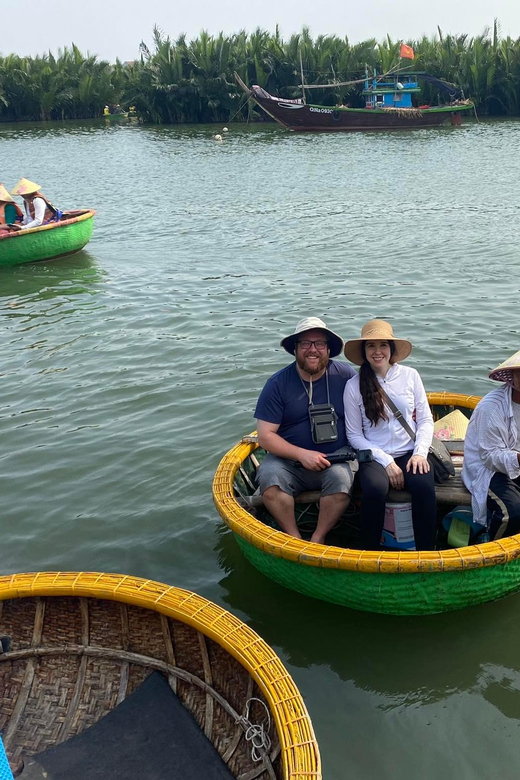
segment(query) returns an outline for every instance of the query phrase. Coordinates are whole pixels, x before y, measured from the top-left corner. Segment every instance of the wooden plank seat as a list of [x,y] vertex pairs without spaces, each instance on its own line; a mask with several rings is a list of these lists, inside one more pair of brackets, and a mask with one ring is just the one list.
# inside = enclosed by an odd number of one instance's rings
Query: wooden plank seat
[[[435,487],[438,504],[471,505],[471,496],[463,484],[459,473],[453,477],[450,477],[448,481]],[[390,489],[388,496],[388,501],[396,503],[411,502],[411,494],[405,490],[401,491]],[[309,491],[300,494],[296,498],[296,503],[309,504],[318,502],[320,497],[320,491]],[[263,506],[263,498],[258,492],[253,495],[246,497],[242,497],[247,504],[254,508]],[[361,498],[361,492],[358,487],[354,492],[354,498]]]
[[[443,484],[435,486],[436,497],[439,504],[467,505],[471,505],[471,498],[470,494],[465,487],[460,476],[461,466],[455,465],[455,476],[451,477]],[[405,490],[401,491],[390,489],[388,496],[388,501],[396,503],[407,502],[411,501],[411,494]],[[303,493],[296,497],[296,503],[309,504],[318,502],[320,497],[319,491],[309,491]],[[263,506],[263,499],[257,490],[252,496],[241,497],[246,505],[253,508]],[[244,442],[257,442],[257,436],[246,436],[241,440]],[[356,481],[355,485],[354,498],[361,498],[361,492]]]

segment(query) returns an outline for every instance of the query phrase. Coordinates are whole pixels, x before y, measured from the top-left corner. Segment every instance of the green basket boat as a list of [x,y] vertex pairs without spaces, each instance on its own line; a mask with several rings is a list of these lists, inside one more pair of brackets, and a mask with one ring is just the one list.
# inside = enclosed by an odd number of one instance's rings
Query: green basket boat
[[54,222],[35,228],[0,235],[0,267],[53,259],[77,252],[87,244],[91,237],[93,229],[95,210],[88,209],[66,212],[60,222]]
[[[225,455],[218,467],[214,478],[213,493],[216,506],[223,520],[232,531],[244,555],[263,573],[280,584],[306,595],[360,610],[389,614],[414,615],[444,612],[495,600],[520,590],[520,534],[492,542],[460,548],[423,552],[409,551],[381,552],[367,551],[332,545],[320,545],[291,537],[270,526],[268,517],[263,509],[265,522],[253,515],[247,499],[255,493],[254,476],[258,462],[255,452],[258,448],[254,435],[245,438]],[[450,412],[457,408],[469,417],[480,397],[443,393],[429,393],[428,397],[435,420]],[[469,503],[469,496],[458,475],[436,489],[439,504],[446,504],[446,513],[456,504]],[[407,500],[406,494],[390,496],[391,500]],[[298,504],[299,518],[308,507]]]

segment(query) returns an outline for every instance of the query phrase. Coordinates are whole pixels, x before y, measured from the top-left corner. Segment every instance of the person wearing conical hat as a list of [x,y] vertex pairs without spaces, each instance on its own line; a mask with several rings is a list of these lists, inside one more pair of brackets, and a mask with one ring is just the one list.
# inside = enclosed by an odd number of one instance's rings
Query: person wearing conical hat
[[[259,397],[255,410],[259,444],[268,452],[258,471],[258,482],[265,506],[284,532],[296,538],[301,538],[295,517],[295,496],[306,491],[321,491],[317,526],[310,541],[325,544],[325,536],[339,520],[349,503],[353,484],[355,466],[346,461],[345,455],[356,456],[347,445],[343,413],[343,391],[346,383],[355,373],[346,362],[333,360],[342,350],[343,340],[318,317],[309,316],[299,321],[293,333],[281,339],[280,346],[293,357],[294,361],[274,374],[266,383]],[[327,458],[334,454],[343,456],[344,461],[331,464]]]
[[19,227],[22,230],[38,227],[54,218],[56,210],[45,197],[40,193],[40,185],[33,182],[23,177],[11,192],[12,195],[20,195],[23,199],[25,214]]
[[10,225],[23,218],[22,212],[2,183],[0,183],[0,229],[4,226]]
[[462,480],[471,494],[473,519],[488,530],[491,540],[520,533],[520,350],[490,372],[489,378],[502,384],[487,394],[477,405],[471,416],[465,437]]
[[[362,492],[361,505],[361,543],[363,549],[380,550],[385,517],[385,508],[389,489],[406,490],[412,494],[412,518],[416,550],[434,550],[436,527],[436,498],[433,474],[427,457],[433,434],[433,419],[421,378],[415,369],[401,364],[411,353],[412,345],[409,340],[395,337],[391,323],[375,318],[363,326],[360,338],[347,341],[344,348],[346,358],[360,367],[359,374],[346,384],[344,398],[346,428],[349,441],[356,450],[371,450],[373,460],[359,463],[359,479]],[[388,404],[385,394],[394,404],[409,427],[407,431]]]

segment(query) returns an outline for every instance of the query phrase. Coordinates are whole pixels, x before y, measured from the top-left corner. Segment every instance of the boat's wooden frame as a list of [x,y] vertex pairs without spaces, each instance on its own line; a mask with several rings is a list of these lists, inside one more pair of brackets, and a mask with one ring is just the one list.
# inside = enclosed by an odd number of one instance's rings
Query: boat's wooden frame
[[376,108],[352,108],[344,106],[325,106],[294,100],[286,100],[274,96],[266,97],[253,88],[248,88],[239,75],[235,73],[237,82],[246,95],[251,99],[270,117],[284,128],[295,132],[316,131],[327,132],[393,130],[436,127],[448,122],[454,125],[460,125],[462,114],[475,112],[474,104],[469,101],[452,103],[448,105],[423,108],[400,109]]

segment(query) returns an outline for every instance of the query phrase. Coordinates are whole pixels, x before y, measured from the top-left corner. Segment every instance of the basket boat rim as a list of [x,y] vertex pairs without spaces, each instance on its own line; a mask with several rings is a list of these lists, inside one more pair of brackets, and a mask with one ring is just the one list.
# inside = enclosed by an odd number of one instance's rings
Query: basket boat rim
[[[303,699],[294,681],[273,649],[251,628],[237,617],[220,606],[193,592],[148,579],[113,573],[89,572],[33,572],[0,576],[0,601],[33,597],[82,597],[116,601],[155,611],[186,624],[217,643],[240,663],[260,687],[268,703],[278,731],[286,780],[298,780],[305,777],[321,778],[321,760],[311,721]],[[300,775],[303,766],[306,770]]]
[[16,239],[20,239],[27,236],[38,234],[45,231],[58,229],[91,219],[95,216],[96,212],[92,209],[79,209],[76,211],[84,213],[73,215],[69,218],[28,229],[9,233],[0,237],[0,241],[7,241]]
[[[451,572],[506,564],[520,557],[520,534],[492,542],[440,551],[408,551],[388,552],[366,551],[323,545],[293,538],[284,533],[268,527],[239,504],[233,490],[233,484],[236,473],[243,462],[258,446],[254,443],[240,442],[227,452],[218,465],[213,482],[213,496],[216,507],[224,522],[233,532],[253,546],[269,555],[298,563],[304,566],[319,567],[367,573],[401,574]],[[455,405],[473,409],[481,397],[456,393],[430,392],[427,397],[431,405]]]

